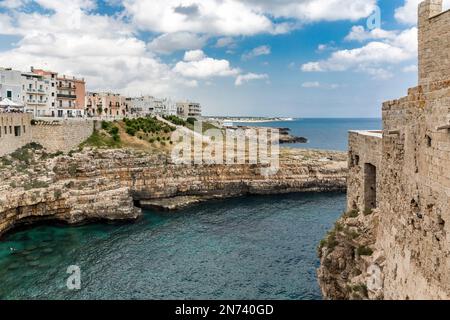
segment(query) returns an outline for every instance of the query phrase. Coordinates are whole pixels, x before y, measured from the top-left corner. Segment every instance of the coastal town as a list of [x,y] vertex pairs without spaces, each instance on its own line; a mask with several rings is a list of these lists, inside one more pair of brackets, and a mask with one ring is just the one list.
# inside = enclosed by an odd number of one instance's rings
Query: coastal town
[[86,118],[119,119],[127,117],[146,116],[165,116],[176,115],[184,117],[201,117],[202,109],[199,103],[187,101],[175,101],[170,98],[158,98],[148,95],[137,97],[129,97],[115,92],[92,92],[87,90],[87,84],[84,78],[78,78],[51,71],[31,67],[29,72],[14,70],[10,68],[0,67],[0,112],[21,112],[30,114],[35,118],[58,118],[63,119]]

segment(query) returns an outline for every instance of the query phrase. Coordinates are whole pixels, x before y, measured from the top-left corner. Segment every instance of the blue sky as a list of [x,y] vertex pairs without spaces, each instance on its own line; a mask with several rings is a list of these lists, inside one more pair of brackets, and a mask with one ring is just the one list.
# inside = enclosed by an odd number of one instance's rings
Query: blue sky
[[[204,107],[204,113],[210,115],[290,116],[297,117],[381,117],[381,102],[405,95],[407,88],[416,85],[417,51],[416,9],[419,0],[162,0],[75,0],[69,3],[57,0],[0,0],[0,66],[26,70],[33,66],[85,77],[90,90],[108,90],[130,95],[148,94],[200,101]],[[381,16],[380,23],[368,28],[367,21],[376,11],[378,6]]]

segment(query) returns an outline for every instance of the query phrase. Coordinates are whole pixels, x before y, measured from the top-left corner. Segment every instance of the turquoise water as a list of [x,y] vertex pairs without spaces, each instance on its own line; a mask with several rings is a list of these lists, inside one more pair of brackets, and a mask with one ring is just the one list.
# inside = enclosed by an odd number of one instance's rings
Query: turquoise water
[[[256,196],[206,203],[174,213],[145,212],[145,217],[134,223],[116,225],[98,224],[75,227],[39,226],[7,235],[0,243],[0,299],[223,299],[321,299],[316,277],[316,269],[319,263],[316,254],[316,246],[345,208],[345,194],[327,194],[303,194],[276,196]],[[81,291],[71,291],[66,288],[67,270],[68,265],[78,265],[81,269]]]
[[309,119],[300,119],[293,121],[288,121],[264,123],[236,123],[236,124],[252,126],[286,127],[290,128],[293,135],[306,137],[309,140],[307,144],[292,144],[288,146],[295,147],[330,150],[347,151],[348,147],[348,130],[380,130],[382,127],[382,123],[381,119],[372,119],[332,118],[328,119],[324,118],[311,118]]

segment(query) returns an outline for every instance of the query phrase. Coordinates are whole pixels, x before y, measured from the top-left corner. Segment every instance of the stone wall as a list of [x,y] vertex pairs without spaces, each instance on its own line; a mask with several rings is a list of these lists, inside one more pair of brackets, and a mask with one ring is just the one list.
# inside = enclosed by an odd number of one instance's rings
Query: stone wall
[[54,122],[38,122],[37,124],[32,126],[32,140],[40,144],[46,148],[48,152],[55,152],[60,151],[67,152],[77,147],[81,143],[91,136],[94,130],[94,121],[90,120],[64,120],[53,123]]
[[[384,269],[384,293],[386,298],[416,299],[427,298],[450,298],[450,292],[450,222],[450,131],[438,128],[450,124],[448,119],[450,102],[450,82],[433,82],[410,90],[408,96],[398,100],[387,102],[383,105],[383,113],[385,129],[383,135],[383,168],[381,175],[382,187],[380,191],[380,223],[377,240],[377,248],[385,254],[386,262]],[[389,135],[389,131],[399,131],[399,135]]]
[[[450,12],[441,13],[442,0],[427,0],[420,4],[419,21],[419,86],[408,90],[408,95],[399,99],[386,102],[382,106],[383,124],[382,137],[374,137],[364,132],[350,132],[350,169],[348,181],[348,213],[341,218],[328,241],[333,246],[325,245],[321,251],[321,266],[319,274],[322,290],[328,298],[351,298],[356,293],[347,290],[356,284],[367,286],[369,298],[401,299],[450,299],[450,76]],[[364,163],[370,163],[376,166],[376,207],[372,213],[356,214],[353,209],[365,210],[366,185],[368,178],[363,171]],[[357,253],[361,248],[365,248],[363,257]]]
[[[368,191],[365,187],[365,182],[369,182],[366,178],[369,174],[367,165],[371,165],[375,167],[378,173],[381,169],[381,146],[382,148],[381,132],[371,131],[351,131],[349,134],[349,164],[348,191],[347,203],[349,210],[356,210],[363,212],[370,208],[366,205],[370,202],[368,198]],[[381,187],[379,179],[375,179],[376,189],[372,191],[377,195]]]
[[21,147],[31,142],[32,138],[31,129],[30,124],[32,116],[30,114],[18,113],[0,113],[0,157],[12,152]]
[[420,3],[419,14],[419,83],[420,84],[438,80],[444,80],[448,78],[448,71],[450,68],[449,52],[450,48],[450,11],[442,12],[442,0],[428,0]]

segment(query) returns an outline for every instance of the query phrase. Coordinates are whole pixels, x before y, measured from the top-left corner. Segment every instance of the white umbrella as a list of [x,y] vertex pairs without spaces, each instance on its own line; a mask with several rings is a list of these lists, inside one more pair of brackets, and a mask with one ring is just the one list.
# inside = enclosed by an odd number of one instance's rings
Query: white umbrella
[[0,106],[17,106],[19,105],[9,99],[7,98],[6,98],[1,101],[0,102]]
[[6,98],[1,101],[0,102],[0,107],[3,107],[8,109],[11,108],[15,109],[19,109],[23,108],[23,105],[16,103],[7,98]]

